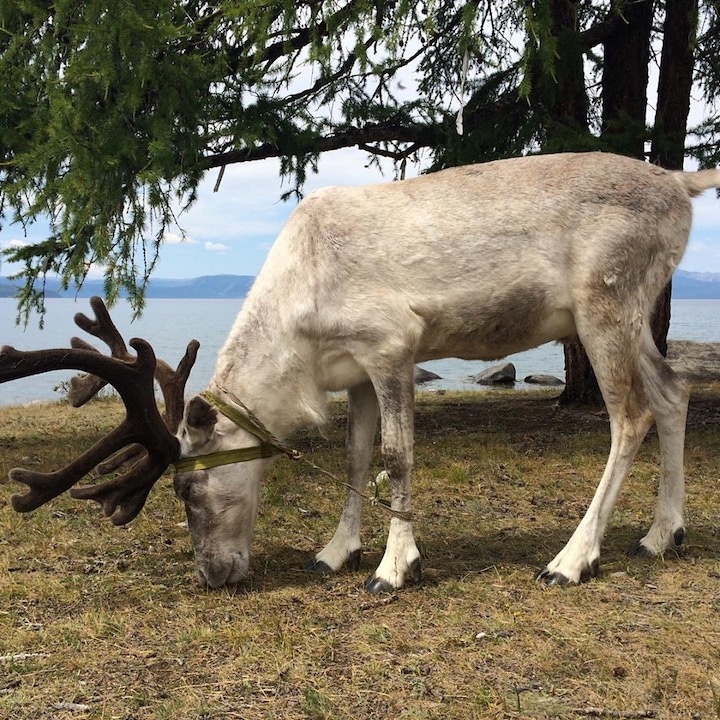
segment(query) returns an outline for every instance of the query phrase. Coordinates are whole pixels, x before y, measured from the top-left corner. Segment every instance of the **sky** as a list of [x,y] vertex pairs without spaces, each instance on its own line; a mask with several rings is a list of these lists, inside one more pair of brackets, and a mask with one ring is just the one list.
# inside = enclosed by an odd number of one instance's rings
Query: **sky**
[[[281,194],[291,188],[279,178],[279,161],[272,159],[228,166],[217,193],[213,191],[218,177],[218,170],[208,173],[199,190],[199,198],[193,207],[178,218],[186,239],[181,240],[181,230],[168,234],[153,276],[157,278],[186,278],[220,274],[257,275],[272,243],[296,204],[294,200],[285,202],[280,199]],[[690,243],[680,267],[688,271],[720,273],[720,201],[712,190],[694,200],[694,219]],[[393,167],[388,163],[383,174],[376,167],[368,167],[367,153],[356,149],[345,149],[324,154],[320,159],[318,174],[309,174],[304,192],[328,185],[361,185],[394,180]],[[0,248],[15,243],[43,239],[46,228],[38,224],[25,236],[18,226],[6,225],[0,232]],[[0,275],[8,275],[17,269],[5,261],[0,267]],[[98,270],[93,275],[100,276],[102,271]],[[408,163],[408,177],[412,174]]]

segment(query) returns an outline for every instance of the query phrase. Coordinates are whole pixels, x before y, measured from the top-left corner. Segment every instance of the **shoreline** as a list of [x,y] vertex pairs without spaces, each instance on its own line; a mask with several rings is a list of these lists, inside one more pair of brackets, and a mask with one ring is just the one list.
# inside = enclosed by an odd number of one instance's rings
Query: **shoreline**
[[[667,360],[674,371],[687,383],[702,383],[720,381],[720,342],[702,342],[686,340],[669,340],[668,345]],[[555,389],[560,390],[562,386],[553,386],[543,385],[529,386],[519,383],[515,385],[491,386],[478,384],[462,390],[441,390],[427,387],[422,384],[417,385],[417,391],[432,393],[490,391],[501,389],[509,391],[516,390],[521,392],[545,389]],[[22,402],[0,403],[0,410],[13,407],[24,407],[47,404],[55,404],[64,402],[64,398],[58,394],[57,398],[35,399]],[[512,363],[512,355],[508,361]]]

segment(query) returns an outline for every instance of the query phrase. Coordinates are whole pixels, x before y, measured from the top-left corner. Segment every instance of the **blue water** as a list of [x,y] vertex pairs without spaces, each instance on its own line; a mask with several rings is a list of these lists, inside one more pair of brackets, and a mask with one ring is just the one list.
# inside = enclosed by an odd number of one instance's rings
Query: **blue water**
[[[228,333],[241,304],[242,300],[197,300],[151,299],[140,319],[131,322],[132,312],[128,304],[122,301],[111,310],[113,320],[125,338],[142,337],[151,342],[158,356],[175,365],[182,356],[187,342],[194,338],[200,341],[201,348],[187,388],[188,392],[196,392],[205,388],[213,372],[216,356]],[[39,330],[35,319],[26,330],[15,325],[16,309],[14,300],[0,298],[0,345],[10,345],[23,350],[69,346],[70,337],[85,335],[74,325],[73,317],[76,312],[91,314],[88,300],[48,299],[45,329]],[[672,316],[669,338],[720,343],[720,300],[675,300],[672,304]],[[55,389],[71,376],[73,372],[53,372],[0,385],[0,405],[59,399],[62,395]],[[442,379],[423,385],[423,389],[467,390],[479,387],[471,381],[472,376],[494,363],[448,359],[423,363],[423,367],[440,375]],[[564,358],[562,345],[549,344],[536,349],[510,356],[509,360],[515,365],[518,379],[531,374],[549,374],[564,379]],[[105,346],[91,338],[87,338],[105,352]],[[521,381],[516,387],[525,387]]]

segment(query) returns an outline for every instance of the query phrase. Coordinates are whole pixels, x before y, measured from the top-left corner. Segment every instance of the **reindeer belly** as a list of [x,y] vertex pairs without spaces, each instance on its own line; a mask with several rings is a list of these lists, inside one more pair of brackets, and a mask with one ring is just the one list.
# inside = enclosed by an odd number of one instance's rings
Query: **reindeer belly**
[[571,311],[559,309],[540,316],[541,317],[520,313],[503,316],[481,314],[460,324],[452,320],[448,326],[444,323],[429,325],[416,356],[417,361],[448,357],[456,357],[464,359],[492,360],[533,348],[548,342],[562,340],[573,336],[577,333]]
[[346,389],[357,385],[366,381],[368,377],[365,371],[349,353],[334,353],[327,356],[322,364],[323,368],[323,385],[326,390],[332,392]]

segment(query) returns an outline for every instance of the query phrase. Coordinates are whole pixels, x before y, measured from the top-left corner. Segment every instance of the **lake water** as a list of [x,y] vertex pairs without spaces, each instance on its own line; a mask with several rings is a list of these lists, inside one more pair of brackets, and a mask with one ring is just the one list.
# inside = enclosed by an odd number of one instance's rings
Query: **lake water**
[[[150,299],[141,319],[131,322],[132,312],[128,304],[121,301],[111,311],[114,322],[127,341],[130,337],[143,337],[152,343],[157,355],[175,366],[184,352],[187,342],[194,338],[200,341],[201,348],[187,388],[188,393],[204,390],[211,376],[217,354],[229,331],[243,301],[239,300],[203,300]],[[22,350],[29,350],[54,347],[68,347],[71,336],[84,336],[105,353],[107,347],[87,336],[74,325],[73,318],[76,312],[91,314],[88,300],[48,299],[44,330],[39,330],[35,318],[27,329],[15,325],[16,307],[14,300],[0,298],[0,345],[10,345]],[[673,300],[669,338],[720,343],[720,300]],[[0,405],[59,399],[58,385],[72,376],[73,372],[53,372],[0,385]],[[423,389],[468,390],[479,387],[471,381],[472,376],[495,363],[448,359],[423,363],[423,367],[440,375],[442,379],[423,385]],[[564,358],[562,345],[549,344],[536,349],[510,356],[509,360],[515,365],[518,379],[531,374],[550,374],[564,379]],[[530,387],[519,381],[516,387]]]

